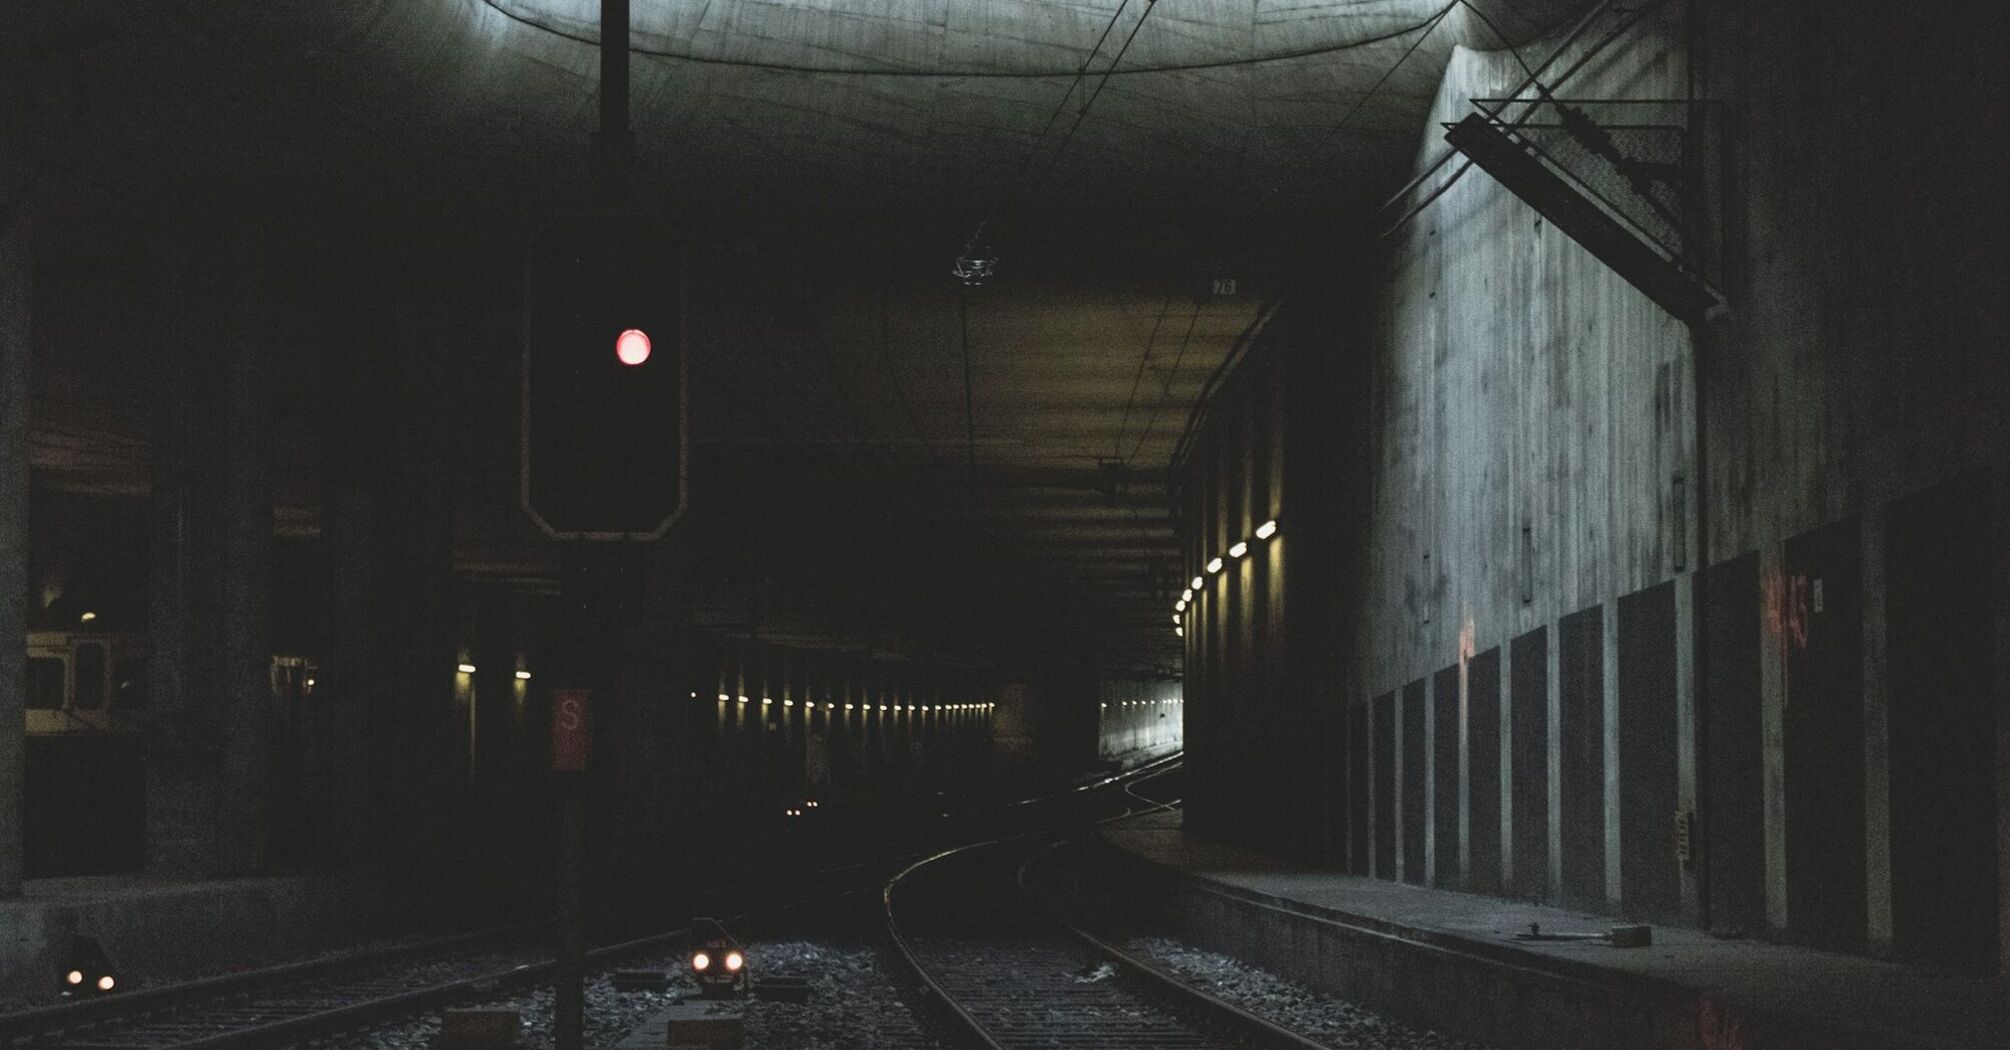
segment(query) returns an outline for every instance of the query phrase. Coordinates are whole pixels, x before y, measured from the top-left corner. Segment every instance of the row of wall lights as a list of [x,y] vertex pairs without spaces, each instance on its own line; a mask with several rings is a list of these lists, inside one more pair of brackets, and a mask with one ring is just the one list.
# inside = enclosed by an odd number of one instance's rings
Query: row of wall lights
[[[1155,701],[1151,700],[1142,700],[1120,701],[1116,702],[1116,706],[1121,707],[1168,706],[1180,705],[1183,701],[1179,699],[1164,699]],[[1101,709],[1107,709],[1113,705],[1109,702],[1105,701],[1101,703]]]
[[[844,710],[851,711],[860,706],[866,711],[872,711],[876,705],[878,711],[935,713],[969,711],[988,711],[995,708],[995,702],[972,702],[952,704],[920,705],[906,704],[880,705],[846,703],[842,705]],[[748,705],[753,702],[749,696],[736,696],[721,693],[716,697],[720,703],[735,702],[740,705]],[[826,711],[835,711],[839,705],[830,701],[825,701],[821,704]],[[763,706],[772,706],[775,702],[772,698],[762,697],[759,702]],[[798,703],[792,699],[784,699],[781,706],[792,708]],[[803,705],[806,709],[813,709],[819,704],[814,701],[805,701]]]
[[[460,675],[473,675],[478,670],[474,664],[464,662],[457,664],[456,670]],[[515,670],[514,679],[521,681],[529,681],[533,675],[527,670]]]
[[[1220,572],[1225,564],[1223,557],[1217,554],[1205,563],[1205,575],[1194,576],[1176,603],[1173,618],[1176,635],[1184,637],[1184,615],[1204,587],[1206,581],[1205,576],[1211,576]],[[1252,542],[1270,539],[1279,533],[1277,519],[1271,519],[1258,526],[1251,539],[1239,540],[1228,548],[1226,554],[1229,559],[1240,559],[1249,554]]]

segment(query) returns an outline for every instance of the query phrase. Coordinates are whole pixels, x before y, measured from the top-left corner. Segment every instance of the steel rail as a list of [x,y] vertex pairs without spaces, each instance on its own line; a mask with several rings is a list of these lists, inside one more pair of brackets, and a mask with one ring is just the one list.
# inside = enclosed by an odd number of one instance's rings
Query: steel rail
[[1051,920],[1094,951],[1107,957],[1125,971],[1141,978],[1161,991],[1197,1007],[1220,1022],[1250,1032],[1262,1041],[1299,1050],[1335,1050],[1329,1046],[1252,1012],[1233,1002],[1194,986],[1102,938],[1069,920],[1051,903],[1040,899],[1029,884],[1028,873],[1034,864],[1055,850],[1070,843],[1057,842],[1039,851],[1020,865],[1016,878],[1020,891]]
[[214,975],[175,984],[23,1010],[0,1016],[0,1048],[62,1031],[119,1020],[129,1020],[172,1011],[197,998],[227,996],[251,992],[274,983],[355,968],[406,961],[466,944],[527,933],[540,924],[511,924],[384,947],[355,950],[249,970]]
[[[65,1033],[117,1024],[138,1025],[184,1013],[198,1021],[197,1012],[224,1002],[246,999],[288,982],[347,973],[361,981],[373,969],[447,953],[451,949],[527,934],[542,927],[543,923],[501,926],[383,948],[369,949],[193,980],[172,985],[0,1015],[0,1048],[28,1045],[80,1048],[113,1044],[59,1038]],[[277,1045],[346,1030],[436,1006],[539,983],[553,973],[556,960],[541,960],[251,1025],[181,1041],[155,1044],[152,1050],[200,1050]],[[822,900],[856,894],[880,881],[878,869],[913,861],[917,854],[910,852],[842,864],[813,872],[819,876],[871,875],[827,892],[759,906],[728,917],[736,923],[782,913]],[[1075,785],[1064,791],[965,811],[964,818],[1066,799],[1114,784],[1140,783],[1176,767],[1182,756],[1177,752],[1128,772]],[[690,928],[682,927],[600,946],[585,953],[588,962],[601,963],[677,944],[689,938]],[[789,879],[781,885],[798,885],[801,880]],[[323,994],[340,997],[338,988]]]

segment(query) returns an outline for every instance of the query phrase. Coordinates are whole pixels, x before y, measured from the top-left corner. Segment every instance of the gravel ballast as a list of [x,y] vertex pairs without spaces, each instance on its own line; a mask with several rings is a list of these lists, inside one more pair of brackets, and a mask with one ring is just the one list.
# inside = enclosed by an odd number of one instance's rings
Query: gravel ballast
[[[785,1003],[752,999],[746,1005],[746,1050],[836,1050],[850,1047],[895,1050],[948,1050],[947,1045],[930,1037],[912,1015],[873,947],[802,940],[751,943],[747,950],[759,976],[798,975],[807,978],[812,994],[806,1003]],[[600,1050],[614,1046],[630,1031],[697,988],[684,975],[682,954],[624,963],[623,969],[669,968],[677,977],[668,992],[615,992],[604,973],[590,976],[586,990],[585,1047]],[[318,1042],[324,1050],[425,1050],[438,1035],[439,1019],[435,1014]],[[518,1010],[522,1019],[522,1045],[529,1050],[551,1047],[552,992],[547,987],[532,992],[470,1005]]]
[[1492,1050],[1485,1044],[1472,1043],[1414,1027],[1221,954],[1197,949],[1167,937],[1130,939],[1119,947],[1200,988],[1277,1024],[1332,1047],[1348,1050]]

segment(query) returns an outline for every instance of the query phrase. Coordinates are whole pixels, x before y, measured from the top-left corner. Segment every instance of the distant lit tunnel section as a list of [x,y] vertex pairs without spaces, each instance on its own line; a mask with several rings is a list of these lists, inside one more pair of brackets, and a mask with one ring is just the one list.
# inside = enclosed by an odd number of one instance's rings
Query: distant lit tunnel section
[[1105,681],[1099,712],[1099,757],[1104,764],[1130,768],[1180,750],[1183,746],[1183,699],[1181,681],[1174,680]]

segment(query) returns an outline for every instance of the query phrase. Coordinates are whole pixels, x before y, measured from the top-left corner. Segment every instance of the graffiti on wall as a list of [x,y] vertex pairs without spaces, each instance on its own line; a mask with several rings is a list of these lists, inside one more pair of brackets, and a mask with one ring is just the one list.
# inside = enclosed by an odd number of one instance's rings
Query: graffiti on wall
[[1807,648],[1811,597],[1818,594],[1818,588],[1811,588],[1808,576],[1804,574],[1787,575],[1776,567],[1767,571],[1762,578],[1762,613],[1768,640],[1783,651],[1790,645],[1799,651]]

